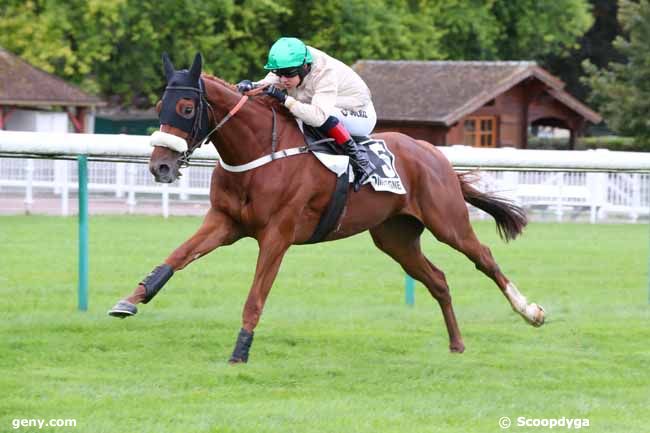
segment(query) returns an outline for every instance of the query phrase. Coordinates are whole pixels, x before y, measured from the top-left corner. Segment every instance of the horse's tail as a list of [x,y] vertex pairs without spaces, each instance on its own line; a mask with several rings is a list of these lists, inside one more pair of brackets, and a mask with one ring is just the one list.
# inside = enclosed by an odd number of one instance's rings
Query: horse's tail
[[479,179],[471,172],[466,173],[458,173],[458,177],[464,199],[467,202],[491,215],[495,220],[497,225],[497,229],[500,236],[505,242],[515,239],[522,232],[528,221],[524,209],[518,206],[510,200],[489,193],[485,193],[478,190],[472,185]]

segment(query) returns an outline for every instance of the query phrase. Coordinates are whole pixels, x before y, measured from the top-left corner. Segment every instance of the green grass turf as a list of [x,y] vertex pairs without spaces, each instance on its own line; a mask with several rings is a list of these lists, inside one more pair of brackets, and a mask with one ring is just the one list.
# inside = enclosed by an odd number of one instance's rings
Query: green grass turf
[[[476,222],[474,227],[503,270],[529,299],[546,307],[548,322],[541,329],[532,328],[514,313],[496,287],[463,256],[425,234],[422,246],[430,260],[446,272],[467,350],[464,355],[448,354],[448,339],[439,309],[422,286],[416,285],[416,306],[404,306],[404,275],[398,265],[374,248],[368,233],[339,242],[292,248],[286,257],[256,333],[249,365],[227,365],[240,325],[241,311],[253,274],[258,245],[249,239],[211,253],[174,276],[157,298],[133,318],[122,321],[107,317],[105,312],[199,226],[199,218],[92,217],[90,221],[90,307],[87,313],[76,312],[77,238],[76,218],[32,217],[0,217],[0,432],[17,431],[84,432],[193,432],[499,432],[499,417],[558,418],[589,418],[591,432],[650,432],[650,388],[649,311],[647,286],[648,228],[644,225],[531,224],[519,240],[506,245],[496,237],[493,221]],[[13,418],[77,419],[77,428],[11,428]],[[520,428],[514,425],[507,431],[549,431],[543,428]]]

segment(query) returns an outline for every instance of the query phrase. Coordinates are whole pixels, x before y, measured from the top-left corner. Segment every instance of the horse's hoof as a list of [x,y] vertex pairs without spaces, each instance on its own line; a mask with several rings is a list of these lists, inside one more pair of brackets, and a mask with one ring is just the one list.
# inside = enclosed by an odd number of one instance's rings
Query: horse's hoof
[[528,323],[535,327],[539,327],[543,325],[545,321],[545,311],[543,307],[535,303],[531,303],[526,307],[526,311],[525,318]]
[[465,351],[465,347],[463,343],[453,343],[455,344],[450,344],[449,348],[451,353],[462,353]]
[[137,306],[125,300],[121,300],[112,308],[108,311],[108,315],[113,317],[122,318],[122,319],[127,317],[134,316],[138,311]]
[[231,357],[228,362],[231,365],[244,364],[248,363],[246,362],[248,361],[241,358],[233,358]]

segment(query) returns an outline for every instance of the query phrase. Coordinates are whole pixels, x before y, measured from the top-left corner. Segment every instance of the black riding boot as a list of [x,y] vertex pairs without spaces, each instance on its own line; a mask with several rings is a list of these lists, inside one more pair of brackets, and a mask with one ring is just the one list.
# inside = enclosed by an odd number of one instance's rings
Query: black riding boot
[[349,157],[355,174],[354,190],[356,193],[370,176],[375,168],[374,164],[369,160],[365,147],[357,145],[358,144],[351,138],[343,144],[344,150]]

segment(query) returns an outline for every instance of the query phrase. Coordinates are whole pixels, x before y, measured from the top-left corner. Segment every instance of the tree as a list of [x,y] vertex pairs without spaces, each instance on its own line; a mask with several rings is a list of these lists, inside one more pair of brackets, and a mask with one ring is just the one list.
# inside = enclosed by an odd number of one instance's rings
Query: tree
[[[431,20],[417,15],[418,7],[414,8],[405,0],[379,0],[372,2],[372,8],[367,0],[294,0],[291,6],[292,13],[281,26],[284,35],[302,38],[309,44],[325,51],[346,63],[351,64],[360,59],[378,59],[387,60],[410,59],[432,59],[445,57],[440,40],[443,31],[436,28]],[[417,3],[427,3],[425,0]]]
[[591,0],[593,17],[595,21],[593,25],[578,42],[579,47],[571,50],[568,55],[551,53],[542,60],[543,66],[563,80],[566,84],[567,91],[580,100],[584,101],[588,100],[589,87],[580,80],[586,74],[581,64],[587,59],[599,68],[605,67],[612,61],[624,62],[624,57],[613,48],[613,40],[622,32],[616,17],[618,8],[617,0]]
[[549,53],[561,54],[576,46],[577,39],[588,30],[593,21],[588,0],[556,0],[552,1],[526,0],[419,0],[412,3],[413,19],[423,22],[428,22],[441,33],[440,44],[441,57],[456,60],[539,60]]
[[556,0],[550,1],[528,0],[494,0],[492,9],[500,26],[500,30],[497,42],[497,49],[500,58],[506,60],[531,59],[540,59],[551,53],[567,55],[571,48],[576,48],[580,37],[593,25],[593,18],[590,11],[590,6],[587,0]]
[[650,0],[635,1],[629,0],[620,0],[618,18],[623,30],[623,35],[616,38],[613,45],[627,60],[622,62],[612,62],[605,68],[599,68],[586,60],[583,66],[589,74],[585,81],[592,89],[591,101],[599,107],[609,127],[621,134],[636,137],[639,143],[650,147],[650,44]]
[[168,0],[69,0],[65,2],[54,0],[0,0],[0,45],[19,55],[37,67],[76,83],[89,92],[102,94],[118,104],[149,106],[157,100],[165,83],[161,69],[161,54],[168,51],[178,68],[187,64],[198,50],[204,54],[204,69],[232,81],[249,74],[254,63],[258,63],[268,49],[267,41],[275,39],[279,34],[276,24],[278,17],[292,13],[278,2],[271,0],[228,0],[208,2]]
[[364,0],[69,0],[0,0],[0,44],[38,67],[78,84],[88,91],[101,94],[115,104],[149,106],[158,99],[164,85],[160,59],[162,52],[167,51],[178,68],[187,65],[197,50],[204,54],[204,70],[230,81],[261,77],[268,47],[280,36],[296,36],[349,64],[361,59],[406,60],[452,59],[457,60],[537,60],[550,53],[563,53],[575,45],[576,39],[591,25],[587,0],[558,0],[542,2],[538,0]]

